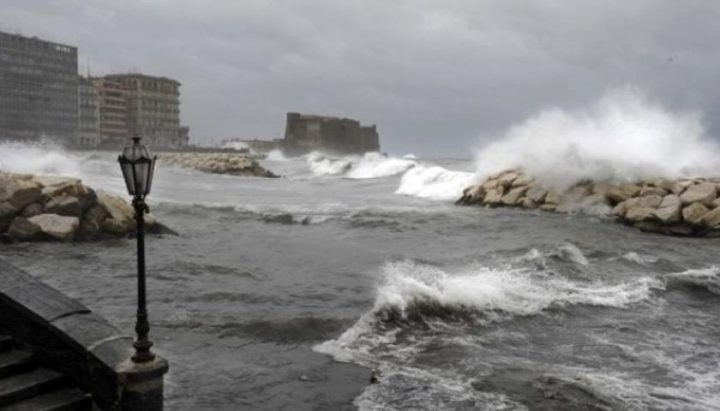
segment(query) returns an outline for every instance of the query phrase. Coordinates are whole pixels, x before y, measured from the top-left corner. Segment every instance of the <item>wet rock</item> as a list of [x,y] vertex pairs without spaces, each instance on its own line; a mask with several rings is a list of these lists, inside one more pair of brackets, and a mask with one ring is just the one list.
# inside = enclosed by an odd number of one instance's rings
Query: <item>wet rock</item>
[[707,182],[694,185],[687,188],[680,197],[684,205],[699,202],[706,206],[712,206],[712,202],[717,198],[717,189],[716,184]]
[[540,210],[548,212],[554,212],[556,209],[557,205],[549,203],[547,203],[540,206]]
[[0,232],[6,231],[12,221],[18,213],[18,210],[14,207],[9,203],[9,202],[5,201],[0,203]]
[[244,176],[269,177],[278,177],[278,176],[262,167],[252,158],[244,154],[232,153],[164,153],[159,156],[159,161],[164,164],[168,165],[194,169],[198,171],[211,173]]
[[498,188],[488,190],[485,196],[484,201],[486,204],[495,205],[501,204],[503,195],[503,193],[499,186]]
[[552,204],[557,205],[561,202],[562,198],[561,198],[560,194],[553,190],[549,190],[551,191],[548,191],[545,197],[545,203],[548,204]]
[[42,231],[39,226],[30,222],[26,219],[22,217],[16,217],[12,222],[7,233],[10,238],[19,241],[32,241],[39,240],[42,235]]
[[79,219],[75,217],[62,216],[54,214],[41,214],[27,219],[27,221],[39,227],[42,233],[50,238],[62,241],[72,241],[79,227]]
[[19,210],[23,208],[27,205],[39,201],[42,196],[42,188],[40,184],[32,180],[17,178],[12,178],[5,176],[0,182],[0,202],[4,202],[6,201],[15,208]]
[[702,217],[709,212],[709,209],[700,202],[695,202],[684,208],[683,207],[682,213],[684,221],[690,224],[699,225]]
[[629,210],[636,207],[645,208],[656,208],[660,206],[663,200],[663,197],[656,195],[649,195],[651,196],[637,197],[631,198],[625,201],[625,207]]
[[702,225],[708,228],[714,229],[720,226],[720,208],[716,208],[708,212],[701,217],[700,221]]
[[42,204],[38,203],[33,203],[28,205],[22,210],[21,215],[22,217],[29,218],[43,213],[44,212],[44,208]]
[[134,209],[126,200],[121,197],[113,195],[103,191],[98,191],[97,194],[98,205],[102,207],[107,213],[108,217],[101,223],[101,231],[107,232],[116,235],[124,235],[134,230],[135,225],[134,216]]
[[678,196],[672,195],[678,199],[676,203],[669,204],[665,207],[661,207],[653,211],[653,215],[661,222],[666,224],[679,222],[682,219],[681,206]]
[[525,186],[529,186],[533,184],[534,180],[534,179],[526,174],[522,173],[513,181],[512,186],[514,187]]
[[657,209],[645,207],[634,207],[632,208],[628,208],[624,216],[625,219],[631,222],[639,222],[651,219],[654,217],[654,213]]
[[512,206],[518,203],[520,198],[524,195],[528,188],[527,186],[522,186],[520,187],[512,188],[509,192],[502,197],[501,203]]
[[527,198],[532,201],[536,203],[543,203],[548,192],[547,190],[537,185],[534,185],[529,188],[526,194]]
[[534,209],[538,207],[537,203],[534,201],[526,197],[524,197],[520,199],[519,204],[521,207],[528,209]]
[[650,186],[643,186],[639,194],[639,195],[644,197],[649,196],[658,196],[663,197],[668,194],[668,191],[662,188]]
[[43,211],[48,214],[55,214],[65,216],[80,217],[82,213],[82,209],[78,198],[64,194],[52,198],[46,204]]

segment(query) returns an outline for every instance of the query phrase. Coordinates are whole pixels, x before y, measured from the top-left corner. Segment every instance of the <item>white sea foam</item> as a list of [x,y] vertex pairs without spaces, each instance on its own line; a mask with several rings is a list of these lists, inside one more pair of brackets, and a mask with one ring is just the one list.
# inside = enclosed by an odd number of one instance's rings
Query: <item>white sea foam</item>
[[313,174],[317,176],[342,176],[353,179],[369,179],[387,177],[401,173],[416,165],[415,161],[385,156],[379,153],[367,153],[362,156],[349,156],[337,158],[331,157],[317,152],[313,152],[306,156],[306,160]]
[[473,173],[457,171],[451,171],[438,166],[427,167],[423,166],[416,166],[405,173],[402,177],[398,188],[396,194],[408,195],[437,200],[457,200],[461,195],[463,190],[471,184],[476,179]]
[[[468,309],[487,313],[491,319],[494,315],[498,320],[507,316],[537,314],[552,306],[564,306],[574,304],[585,304],[620,308],[649,299],[654,289],[663,289],[663,284],[660,280],[648,277],[641,277],[622,283],[612,284],[601,282],[575,282],[562,277],[541,272],[514,268],[498,269],[475,265],[451,273],[436,267],[405,261],[386,264],[382,270],[382,284],[378,289],[374,308],[337,339],[326,342],[316,347],[318,351],[330,354],[343,361],[357,360],[357,354],[369,350],[368,346],[375,346],[381,341],[373,340],[381,336],[372,333],[377,314],[387,309],[397,309],[404,315],[411,306],[418,303],[440,304],[445,307]],[[382,335],[383,340],[392,339],[391,335]]]
[[33,144],[29,144],[14,142],[0,142],[0,170],[9,172],[20,173],[59,175],[77,177],[82,177],[81,168],[81,159],[77,156],[68,153],[58,146],[48,142]]
[[285,157],[282,151],[276,149],[269,152],[268,153],[265,160],[279,162],[284,162],[289,161],[289,159]]
[[476,157],[478,178],[482,179],[495,172],[513,168],[522,168],[548,186],[563,188],[583,179],[625,181],[653,177],[672,178],[697,175],[719,175],[718,146],[705,137],[700,114],[692,112],[673,113],[651,102],[636,88],[626,87],[610,91],[588,109],[568,111],[559,108],[547,109],[508,130],[504,138],[485,147]]

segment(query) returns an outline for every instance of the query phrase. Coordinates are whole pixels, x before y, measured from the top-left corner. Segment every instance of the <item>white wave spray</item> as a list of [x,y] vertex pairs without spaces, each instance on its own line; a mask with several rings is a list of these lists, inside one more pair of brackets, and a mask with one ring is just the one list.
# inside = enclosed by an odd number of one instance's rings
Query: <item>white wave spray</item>
[[55,175],[78,177],[82,177],[81,168],[81,159],[74,155],[68,153],[58,146],[48,142],[33,144],[28,144],[16,142],[0,142],[0,170],[15,173],[21,173]]
[[400,194],[414,196],[436,200],[457,200],[461,195],[463,190],[477,179],[473,173],[457,171],[451,171],[439,166],[426,167],[424,166],[417,166],[404,173],[398,188],[395,194]]
[[369,179],[386,177],[399,174],[415,166],[416,162],[412,160],[386,156],[375,152],[367,153],[362,156],[349,156],[337,158],[331,157],[318,152],[314,152],[307,155],[306,160],[313,174],[317,176],[342,176],[352,179]]
[[654,177],[672,178],[701,175],[714,176],[719,174],[718,147],[705,138],[700,114],[694,112],[672,113],[651,102],[636,88],[627,87],[610,91],[587,110],[567,111],[558,108],[545,110],[522,123],[509,129],[504,138],[485,147],[476,157],[478,178],[483,179],[494,172],[521,167],[548,186],[564,188],[584,179],[615,181],[630,181]]

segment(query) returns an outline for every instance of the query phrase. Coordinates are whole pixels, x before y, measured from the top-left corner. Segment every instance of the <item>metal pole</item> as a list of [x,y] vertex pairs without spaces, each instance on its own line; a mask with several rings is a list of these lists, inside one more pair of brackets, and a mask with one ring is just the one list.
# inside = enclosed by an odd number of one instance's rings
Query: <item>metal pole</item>
[[137,334],[137,338],[133,345],[136,351],[132,358],[135,363],[142,363],[154,360],[155,356],[150,350],[153,344],[148,338],[149,326],[146,304],[145,260],[144,247],[144,214],[147,210],[147,206],[141,197],[135,197],[133,201],[133,205],[135,209],[137,226],[137,244],[138,266],[138,304],[136,325],[135,329]]

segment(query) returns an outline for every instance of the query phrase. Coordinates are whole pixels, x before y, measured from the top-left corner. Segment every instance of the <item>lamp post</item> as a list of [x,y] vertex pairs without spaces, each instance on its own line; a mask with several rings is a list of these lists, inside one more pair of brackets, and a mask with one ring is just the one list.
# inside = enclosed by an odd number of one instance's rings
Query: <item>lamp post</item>
[[141,138],[137,135],[132,138],[133,142],[124,148],[122,154],[117,158],[129,193],[133,198],[132,203],[135,211],[137,228],[138,288],[138,304],[135,330],[138,337],[133,344],[135,351],[131,361],[137,363],[146,363],[154,360],[155,356],[150,350],[153,344],[148,338],[149,326],[146,304],[145,260],[144,247],[144,213],[149,211],[144,199],[150,192],[156,158],[141,142]]

